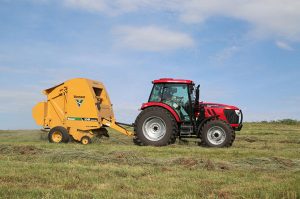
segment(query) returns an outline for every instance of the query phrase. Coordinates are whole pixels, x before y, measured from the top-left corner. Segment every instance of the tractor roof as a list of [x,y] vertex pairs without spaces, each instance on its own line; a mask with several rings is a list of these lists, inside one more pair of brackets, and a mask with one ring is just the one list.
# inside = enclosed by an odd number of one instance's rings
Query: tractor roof
[[194,84],[192,80],[179,79],[167,78],[160,78],[162,79],[153,80],[152,82],[153,84],[160,83],[179,83],[190,84]]

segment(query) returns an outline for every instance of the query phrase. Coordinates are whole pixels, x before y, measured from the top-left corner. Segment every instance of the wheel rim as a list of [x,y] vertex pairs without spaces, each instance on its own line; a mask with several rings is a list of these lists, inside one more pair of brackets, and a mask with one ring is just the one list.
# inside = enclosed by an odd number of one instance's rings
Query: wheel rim
[[89,141],[87,138],[83,138],[82,140],[82,144],[86,145],[87,143],[88,145]]
[[52,134],[52,138],[53,142],[54,142],[58,143],[62,141],[62,133],[57,131]]
[[226,138],[226,134],[223,128],[216,126],[215,127],[211,127],[208,131],[207,136],[208,141],[213,144],[215,145],[219,145],[223,143],[224,142]]
[[143,133],[145,137],[149,140],[153,141],[157,141],[162,139],[166,133],[166,125],[164,121],[161,118],[157,117],[151,117],[144,121],[142,129],[143,129]]

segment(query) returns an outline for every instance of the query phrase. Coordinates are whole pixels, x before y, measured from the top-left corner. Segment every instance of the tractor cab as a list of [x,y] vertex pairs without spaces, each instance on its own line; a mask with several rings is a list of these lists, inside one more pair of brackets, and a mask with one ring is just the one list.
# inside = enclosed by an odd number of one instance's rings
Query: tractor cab
[[199,85],[195,90],[195,86],[193,82],[188,80],[180,80],[168,79],[164,78],[166,79],[161,79],[153,81],[153,87],[149,98],[148,103],[161,103],[165,104],[171,108],[177,113],[179,117],[182,122],[186,122],[188,123],[194,121],[195,109],[195,104],[198,104],[199,96]]

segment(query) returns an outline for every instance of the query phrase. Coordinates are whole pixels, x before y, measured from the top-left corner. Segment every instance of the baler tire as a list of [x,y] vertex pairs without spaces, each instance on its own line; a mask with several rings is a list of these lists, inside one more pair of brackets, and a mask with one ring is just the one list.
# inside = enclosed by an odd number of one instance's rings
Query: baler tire
[[[49,142],[53,143],[61,143],[61,142],[65,143],[69,142],[70,138],[69,133],[68,135],[68,130],[63,127],[59,126],[52,128],[49,133],[48,136],[48,138]],[[53,136],[56,132],[57,134],[57,132],[61,134],[62,138],[61,141],[57,142],[54,141],[53,138]]]
[[[151,145],[152,146],[164,146],[175,143],[178,130],[178,125],[175,119],[168,110],[165,109],[160,107],[150,107],[145,109],[140,113],[136,119],[135,124],[134,130],[135,134],[133,141],[136,145],[143,146]],[[161,120],[165,126],[165,133],[160,139],[156,140],[151,140],[146,137],[143,131],[143,127],[144,123],[151,119],[151,117]]]
[[[229,124],[224,121],[216,119],[217,120],[210,120],[205,123],[202,127],[200,133],[200,138],[201,142],[197,144],[205,147],[220,147],[218,148],[225,147],[231,147],[235,139],[235,132]],[[219,144],[211,143],[213,142],[209,140],[208,135],[210,129],[215,128],[220,128],[218,129],[222,131],[220,132],[225,134],[225,138],[224,141]]]
[[92,142],[90,137],[86,136],[84,136],[82,137],[80,142],[82,143],[80,144],[86,145],[91,143]]

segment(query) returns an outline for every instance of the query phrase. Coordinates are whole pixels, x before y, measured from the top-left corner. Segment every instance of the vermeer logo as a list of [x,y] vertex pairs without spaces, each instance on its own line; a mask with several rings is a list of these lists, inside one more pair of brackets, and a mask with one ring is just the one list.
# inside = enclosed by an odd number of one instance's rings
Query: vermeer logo
[[84,100],[85,96],[74,96],[76,102],[79,108],[80,107],[81,107],[82,104]]
[[78,106],[79,107],[82,105],[83,101],[83,99],[75,99]]

